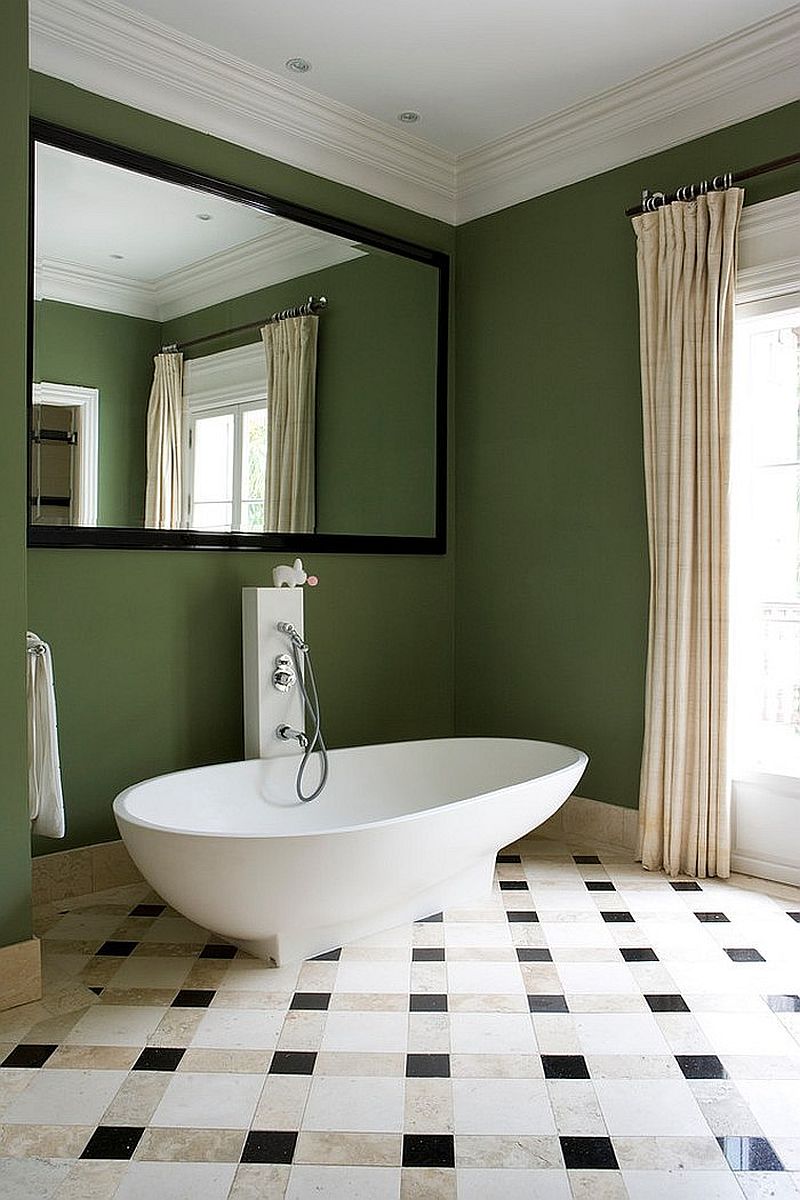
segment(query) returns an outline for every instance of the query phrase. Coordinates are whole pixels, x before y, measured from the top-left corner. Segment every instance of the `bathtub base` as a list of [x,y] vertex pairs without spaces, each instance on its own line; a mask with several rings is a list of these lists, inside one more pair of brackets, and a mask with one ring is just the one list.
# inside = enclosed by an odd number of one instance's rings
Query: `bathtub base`
[[278,967],[312,957],[340,947],[345,944],[440,912],[447,908],[482,902],[491,894],[494,874],[495,857],[494,853],[466,869],[426,890],[408,897],[389,908],[348,921],[307,929],[281,931],[259,939],[228,939],[241,949],[257,958],[268,960]]

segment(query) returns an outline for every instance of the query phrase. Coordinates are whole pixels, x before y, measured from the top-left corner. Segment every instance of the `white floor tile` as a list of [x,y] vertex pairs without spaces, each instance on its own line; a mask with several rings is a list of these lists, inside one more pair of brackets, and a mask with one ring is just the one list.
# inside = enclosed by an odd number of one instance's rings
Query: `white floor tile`
[[566,1171],[552,1170],[503,1169],[460,1169],[456,1172],[458,1200],[537,1200],[569,1200],[572,1196]]
[[52,1200],[71,1169],[71,1163],[67,1161],[29,1158],[0,1158],[0,1200]]
[[536,1052],[536,1041],[530,1017],[524,1014],[455,1013],[450,1016],[451,1044],[453,1053],[476,1054],[531,1054]]
[[396,1012],[336,1012],[328,1013],[321,1046],[323,1051],[370,1052],[393,1053],[405,1051],[408,1034],[408,1017],[406,1013]]
[[3,1121],[8,1124],[91,1125],[99,1122],[108,1106],[125,1079],[125,1071],[39,1070],[29,1087],[10,1104],[3,1116]]
[[800,1136],[800,1080],[739,1080],[736,1085],[768,1138],[774,1136],[793,1138]]
[[114,1196],[114,1200],[216,1200],[226,1200],[236,1171],[236,1164],[156,1162],[132,1162]]
[[151,1125],[159,1127],[240,1129],[249,1127],[264,1081],[262,1076],[256,1074],[200,1073],[186,1072],[173,1075],[151,1121]]
[[111,1005],[95,1005],[86,1012],[64,1038],[64,1044],[71,1045],[143,1046],[154,1031],[167,1011],[166,1007]]
[[732,1172],[708,1171],[671,1172],[653,1171],[624,1171],[623,1178],[630,1200],[742,1200],[742,1193]]
[[402,1078],[350,1078],[338,1077],[318,1077],[313,1080],[303,1120],[303,1129],[326,1132],[346,1131],[353,1132],[400,1132],[403,1128],[404,1082]]
[[455,1129],[456,1134],[515,1135],[555,1134],[556,1130],[546,1086],[543,1080],[524,1079],[454,1079],[452,1085]]
[[609,1133],[613,1136],[660,1136],[667,1137],[708,1136],[709,1128],[687,1083],[675,1080],[598,1080],[594,1085]]
[[574,1018],[576,1030],[584,1054],[667,1054],[669,1048],[653,1016],[646,1014],[577,1014]]
[[193,1047],[232,1049],[268,1050],[276,1047],[284,1019],[284,1013],[280,1011],[242,1010],[214,1008],[205,1012],[192,1042]]
[[286,1200],[340,1200],[399,1200],[400,1190],[400,1170],[395,1168],[347,1166],[293,1166],[286,1195]]
[[698,1013],[695,1018],[717,1053],[744,1055],[790,1055],[798,1053],[798,1045],[772,1012],[763,1015],[749,1013],[740,1015],[735,1013]]

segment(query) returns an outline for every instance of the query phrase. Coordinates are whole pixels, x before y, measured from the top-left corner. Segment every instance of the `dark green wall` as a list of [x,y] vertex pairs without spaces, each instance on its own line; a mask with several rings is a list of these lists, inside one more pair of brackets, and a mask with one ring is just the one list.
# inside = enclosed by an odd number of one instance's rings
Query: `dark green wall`
[[30,937],[30,864],[26,758],[25,659],[26,602],[25,587],[26,460],[26,352],[27,212],[26,208],[28,83],[27,78],[27,2],[15,0],[5,7],[0,48],[0,110],[4,116],[0,148],[0,242],[3,258],[0,280],[0,358],[3,364],[0,391],[3,436],[0,440],[0,479],[2,486],[0,520],[0,946]]
[[35,380],[99,388],[99,425],[98,524],[113,526],[139,526],[143,525],[146,451],[146,414],[153,373],[153,357],[161,347],[161,325],[157,322],[46,300],[35,304]]
[[[363,257],[254,292],[165,323],[163,330],[165,345],[257,320],[312,295],[325,295],[329,302],[319,324],[317,402],[317,532],[425,536],[434,533],[435,493],[435,397],[437,277],[432,266],[371,250]],[[255,340],[252,332],[198,347],[196,353],[212,353]]]
[[[29,550],[29,620],[53,645],[57,671],[62,758],[68,818],[68,839],[37,845],[39,853],[116,837],[110,805],[118,789],[152,773],[241,755],[240,588],[268,582],[277,557],[256,552],[37,551]],[[308,622],[332,745],[451,734],[453,727],[453,625],[452,556],[411,558],[380,556],[339,557],[315,555],[307,564],[321,577],[320,587],[308,597]],[[455,232],[447,226],[205,135],[143,114],[43,76],[31,75],[31,107],[34,114],[435,248],[451,249]],[[9,308],[18,311],[26,293],[21,277],[9,292]],[[13,532],[19,546],[24,520],[20,512]],[[15,201],[18,210],[24,197],[21,184]],[[24,440],[16,448],[21,463],[24,459]],[[421,686],[419,662],[427,664]],[[13,402],[24,404],[24,388]]]
[[[593,759],[579,790],[585,796],[635,807],[641,747],[648,588],[648,570],[643,483],[635,243],[624,209],[636,203],[643,186],[667,189],[726,169],[744,168],[797,150],[800,105],[794,105],[462,226],[457,234],[457,484],[456,687],[458,732],[538,737],[581,746]],[[753,180],[746,188],[747,204],[800,187],[796,169]],[[490,663],[493,683],[488,696],[484,675]]]

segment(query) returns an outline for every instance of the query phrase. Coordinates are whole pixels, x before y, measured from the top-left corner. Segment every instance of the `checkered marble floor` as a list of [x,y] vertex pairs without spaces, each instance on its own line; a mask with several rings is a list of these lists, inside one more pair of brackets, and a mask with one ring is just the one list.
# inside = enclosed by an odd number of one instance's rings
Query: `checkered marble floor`
[[676,881],[644,871],[624,856],[532,837],[500,854],[492,899],[469,910],[454,910],[359,941],[299,965],[270,969],[177,915],[141,884],[42,907],[36,917],[44,948],[46,991],[43,1001],[0,1014],[0,1199],[5,1200],[339,1200],[729,1200],[800,1197],[800,893],[764,884]]

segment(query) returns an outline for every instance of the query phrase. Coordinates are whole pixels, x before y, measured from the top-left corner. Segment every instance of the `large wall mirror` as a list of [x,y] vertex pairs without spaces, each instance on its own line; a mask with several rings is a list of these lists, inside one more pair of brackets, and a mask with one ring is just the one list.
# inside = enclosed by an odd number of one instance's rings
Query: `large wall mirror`
[[448,257],[441,252],[404,242],[57,127],[35,121],[32,132],[31,365],[29,464],[29,545],[41,546],[286,549],[442,553],[445,547]]

